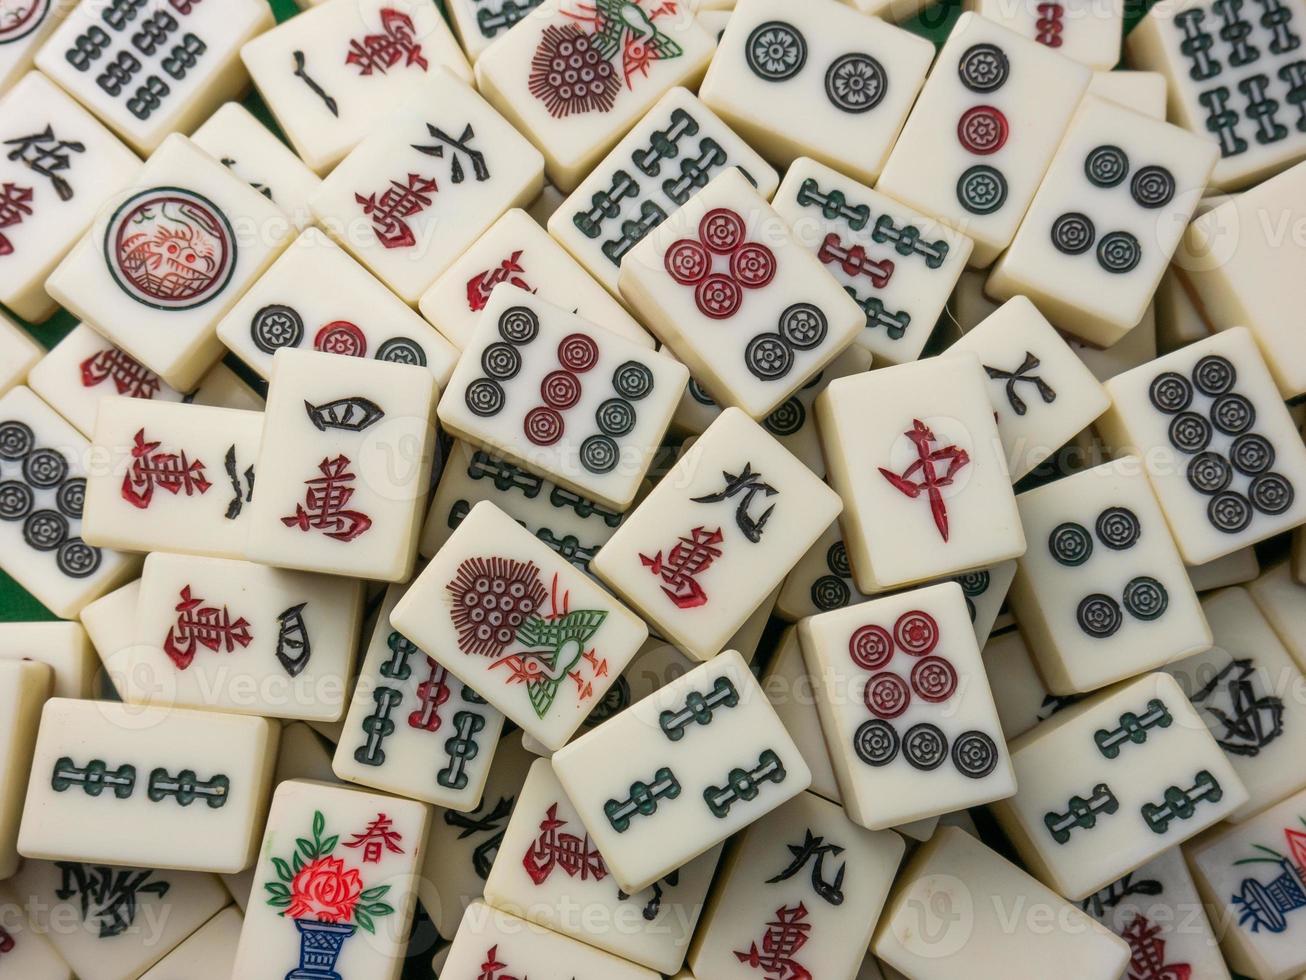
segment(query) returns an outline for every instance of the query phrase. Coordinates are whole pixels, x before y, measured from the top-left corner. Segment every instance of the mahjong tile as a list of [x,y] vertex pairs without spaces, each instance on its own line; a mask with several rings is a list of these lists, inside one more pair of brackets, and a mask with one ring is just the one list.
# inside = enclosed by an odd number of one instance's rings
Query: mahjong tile
[[[1170,353],[1184,346],[1204,339],[1211,334],[1213,328],[1203,307],[1197,302],[1187,286],[1189,276],[1181,273],[1174,263],[1164,274],[1153,301],[1156,318],[1157,347],[1161,353]],[[1246,317],[1239,317],[1237,323],[1255,322]],[[1188,247],[1186,243],[1181,245],[1181,249]]]
[[0,882],[0,946],[4,946],[5,970],[13,970],[15,976],[20,976],[27,980],[74,980],[71,969],[56,952],[46,937],[34,929],[25,910],[25,904],[6,883]]
[[259,463],[260,485],[249,515],[250,535],[246,557],[269,564],[386,581],[403,581],[411,573],[434,448],[435,381],[430,373],[415,366],[284,348],[275,357]]
[[1166,116],[1167,93],[1168,89],[1166,77],[1160,72],[1120,70],[1099,70],[1094,72],[1086,94],[1100,97],[1132,108],[1136,111],[1153,118],[1164,120]]
[[728,409],[710,426],[628,518],[590,563],[593,571],[646,618],[659,633],[697,661],[716,656],[840,511],[840,499],[762,428],[737,409]]
[[1306,601],[1306,588],[1293,579],[1291,566],[1285,561],[1265,571],[1262,575],[1249,585],[1249,590],[1261,611],[1267,618],[1301,670],[1306,675]]
[[164,551],[232,558],[244,555],[249,527],[249,504],[252,499],[264,417],[260,412],[124,398],[102,399],[89,455],[82,535],[90,544],[133,552]]
[[229,102],[207,119],[191,136],[195,143],[280,208],[300,231],[312,223],[313,217],[308,203],[320,184],[320,179],[264,125],[239,103]]
[[546,227],[549,219],[565,200],[566,196],[554,186],[546,181],[539,194],[531,204],[525,209],[532,219],[542,227]]
[[703,101],[777,165],[786,166],[799,156],[809,156],[869,184],[877,179],[920,88],[935,52],[927,40],[832,0],[808,0],[799,7],[782,0],[741,0],[734,11],[699,92]]
[[1112,346],[1140,322],[1192,215],[1217,156],[1211,143],[1176,126],[1100,98],[1086,97],[1074,115],[1010,247],[997,262],[985,287],[989,294],[1002,300],[1025,293],[1061,328],[1096,346]]
[[1228,817],[1248,800],[1247,790],[1173,677],[1155,672],[1111,688],[1062,711],[1011,743],[1011,757],[1019,787],[1015,795],[990,807],[1026,866],[1037,878],[1072,900],[1082,900],[1167,850]]
[[621,295],[720,404],[737,406],[756,419],[764,418],[846,348],[865,327],[865,314],[825,268],[823,262],[796,239],[786,224],[737,169],[729,169],[718,176],[629,252],[622,262],[620,280]]
[[653,347],[654,341],[644,328],[528,213],[515,207],[497,220],[451,264],[418,301],[422,314],[460,350],[469,344],[492,290],[503,282],[536,294],[540,299],[568,309],[642,346]]
[[[618,885],[547,760],[538,760],[531,766],[499,848],[503,860],[497,860],[485,884],[485,900],[494,907],[661,973],[677,970],[683,964],[721,854],[720,844],[641,891],[628,893]],[[584,908],[583,919],[572,915],[573,908]]]
[[42,708],[51,693],[54,673],[48,665],[33,661],[0,659],[0,881],[12,877],[18,867],[19,859],[16,844]]
[[99,214],[89,230],[48,279],[45,287],[53,298],[178,389],[187,390],[220,358],[224,349],[213,331],[219,319],[290,241],[294,231],[276,206],[183,136],[174,134],[154,153],[129,190],[114,196]]
[[1090,79],[1092,72],[1034,41],[969,11],[958,18],[882,171],[877,190],[968,234],[976,243],[969,263],[984,268],[1011,242]]
[[217,333],[222,342],[264,379],[271,376],[275,352],[283,348],[313,350],[366,359],[425,366],[440,386],[446,385],[458,356],[457,350],[347,252],[315,227],[303,231],[218,323]]
[[31,72],[19,80],[0,100],[0,148],[0,282],[0,299],[15,313],[30,321],[43,321],[56,311],[56,304],[45,291],[46,278],[90,224],[101,205],[135,178],[141,167],[139,158],[87,111],[39,72]]
[[619,511],[632,504],[688,381],[688,370],[675,359],[651,351],[512,284],[502,284],[492,293],[437,408],[442,428],[455,436],[501,455],[579,494]]
[[1299,0],[1270,0],[1253,8],[1210,0],[1181,0],[1161,6],[1142,18],[1126,41],[1126,56],[1131,67],[1159,71],[1168,78],[1170,118],[1192,132],[1218,144],[1221,158],[1212,175],[1212,182],[1223,190],[1243,187],[1263,180],[1306,156],[1306,144],[1298,95],[1306,84],[1306,64],[1298,55],[1306,22],[1306,9]]
[[1306,487],[1306,450],[1248,329],[1237,326],[1113,378],[1105,384],[1114,404],[1095,425],[1113,451],[1139,453],[1186,564],[1202,564],[1306,522],[1306,494],[1298,499],[1295,488]]
[[630,893],[646,888],[802,792],[810,783],[810,771],[741,657],[729,650],[674,681],[555,753],[552,762],[555,773],[617,884]]
[[833,382],[815,405],[831,483],[846,504],[840,522],[856,587],[867,594],[990,566],[1022,554],[1026,548],[1005,459],[979,359],[969,352],[897,366]]
[[791,226],[795,238],[821,260],[865,313],[865,327],[856,341],[874,354],[878,366],[914,361],[920,354],[974,247],[970,238],[891,199],[810,158],[800,157],[789,168],[772,205]]
[[765,160],[688,89],[676,86],[660,98],[609,153],[595,165],[547,221],[548,230],[592,276],[614,294],[618,293],[619,268],[624,257],[637,243],[682,206],[724,168],[737,167],[767,200],[778,187],[779,176]]
[[249,83],[238,54],[243,43],[272,26],[273,17],[268,5],[257,0],[225,0],[220,4],[186,0],[110,0],[105,3],[80,4],[49,37],[37,53],[36,66],[95,113],[127,143],[142,154],[152,154],[171,132],[190,133],[224,101],[237,97]]
[[86,630],[78,622],[0,622],[0,662],[29,660],[48,665],[53,671],[51,696],[78,699],[94,697],[98,664]]
[[182,870],[241,871],[253,861],[270,791],[280,725],[268,719],[163,706],[141,706],[54,698],[45,703],[17,848],[25,857],[59,861],[148,865]]
[[0,93],[4,92],[32,67],[37,52],[46,39],[76,5],[77,0],[70,2],[56,2],[52,0],[13,0],[5,5],[3,17],[4,26],[0,31]]
[[24,386],[17,386],[0,398],[0,567],[57,616],[72,617],[90,600],[128,580],[139,567],[139,558],[89,545],[80,538],[89,445],[85,438]]
[[[414,304],[436,278],[506,210],[528,204],[542,188],[543,158],[485,99],[460,78],[445,69],[435,67],[406,100],[385,108],[384,122],[376,126],[326,178],[311,204],[317,219],[333,238],[409,304]],[[368,113],[375,114],[378,107],[369,104]]]
[[987,389],[1013,481],[1027,474],[1087,427],[1108,408],[1110,401],[1096,378],[1027,297],[1018,296],[1008,301],[948,349],[949,353],[967,351],[979,357],[989,382]]
[[429,808],[420,802],[309,781],[293,780],[279,785],[274,796],[256,866],[256,887],[247,908],[232,976],[363,976],[377,980],[399,980],[416,900],[416,877],[428,828]]
[[842,798],[821,728],[816,703],[816,694],[805,664],[796,627],[788,627],[781,636],[777,648],[760,680],[764,693],[810,769],[812,778],[810,792],[841,805]]
[[140,980],[229,980],[232,974],[236,947],[243,922],[242,912],[233,907],[228,907],[208,921],[154,966],[141,976]]
[[445,68],[470,83],[471,72],[447,25],[432,4],[375,0],[331,0],[274,28],[241,48],[241,56],[259,92],[301,159],[316,172],[326,174],[373,130],[385,113],[410,99]]
[[477,88],[543,152],[551,184],[568,193],[669,88],[678,85],[696,86],[714,51],[714,40],[697,24],[689,4],[664,4],[649,0],[599,0],[588,5],[571,0],[544,0],[514,29],[475,62]]
[[1077,62],[1103,73],[1119,63],[1123,25],[1123,0],[1015,0],[967,0],[966,7]]
[[705,9],[700,2],[696,17],[700,25],[720,44],[725,30],[733,10],[723,9]]
[[1260,575],[1260,565],[1254,547],[1248,546],[1219,559],[1196,566],[1187,566],[1188,574],[1194,588],[1199,594],[1232,585],[1244,584],[1254,580]]
[[513,26],[530,15],[541,0],[448,0],[446,7],[454,30],[468,59],[474,64],[485,49],[508,32]]
[[1105,348],[1092,347],[1068,333],[1063,335],[1069,347],[1099,381],[1104,382],[1117,375],[1155,359],[1157,355],[1157,335],[1154,302],[1146,308],[1140,322],[1115,343]]
[[138,399],[163,403],[183,403],[255,411],[263,409],[263,399],[223,363],[218,363],[202,376],[193,389],[185,393],[168,385],[155,373],[84,323],[79,323],[31,369],[28,382],[31,389],[88,438],[94,435],[100,404],[103,399]]
[[0,310],[0,395],[4,394],[16,385],[25,383],[29,371],[44,355],[44,349],[18,324]]
[[1010,629],[991,638],[982,649],[982,660],[1005,738],[1010,742],[1074,701],[1076,696],[1054,696],[1048,692],[1034,664],[1033,656],[1019,629]]
[[381,602],[335,756],[334,771],[343,780],[420,800],[460,812],[474,810],[480,803],[504,722],[503,715],[390,624],[390,615],[405,589],[392,584]]

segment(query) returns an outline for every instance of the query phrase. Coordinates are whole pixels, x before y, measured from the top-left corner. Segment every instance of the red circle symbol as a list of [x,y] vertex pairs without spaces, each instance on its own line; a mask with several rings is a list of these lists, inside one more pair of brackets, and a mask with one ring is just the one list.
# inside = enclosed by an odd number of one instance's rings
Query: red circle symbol
[[853,662],[860,667],[867,670],[875,670],[885,665],[892,657],[894,650],[893,641],[887,630],[877,625],[867,625],[861,627],[854,632],[849,641],[849,655]]
[[696,290],[696,302],[699,309],[705,315],[714,319],[728,319],[737,312],[742,302],[742,289],[738,281],[724,274],[714,274],[701,281]]
[[1007,140],[1009,132],[1008,122],[1001,111],[992,106],[980,105],[969,109],[960,116],[957,128],[958,139],[962,146],[971,153],[978,155],[988,155],[1000,150]]
[[366,354],[367,346],[365,335],[357,325],[348,321],[341,320],[327,323],[315,335],[314,346],[318,351],[348,356],[361,357]]
[[722,208],[710,210],[701,220],[699,228],[700,239],[707,248],[719,254],[728,254],[744,244],[745,230],[743,219],[735,212]]
[[911,696],[906,682],[896,674],[888,672],[873,675],[867,682],[864,691],[864,700],[869,712],[888,721],[904,713],[910,704]]
[[894,629],[894,636],[898,646],[911,656],[921,656],[932,651],[938,643],[939,633],[936,621],[924,611],[914,610],[903,614],[896,623]]
[[552,408],[538,407],[528,412],[523,422],[524,433],[533,444],[546,446],[556,443],[561,437],[565,428],[561,415]]
[[706,247],[700,242],[688,239],[683,239],[674,243],[668,250],[663,261],[669,275],[677,282],[683,285],[695,285],[707,276],[711,270],[711,257]]
[[580,401],[582,390],[580,382],[574,375],[566,371],[554,371],[547,375],[541,385],[541,397],[548,407],[562,411],[572,408]]
[[597,343],[590,337],[577,333],[565,337],[560,343],[558,349],[558,358],[563,367],[573,372],[582,373],[592,369],[597,362],[599,355]]
[[938,656],[929,656],[916,663],[911,672],[911,689],[925,701],[936,703],[946,701],[955,693],[957,685],[957,673],[949,662]]
[[773,252],[766,246],[756,243],[744,243],[730,257],[730,272],[744,288],[759,288],[768,284],[774,277],[777,266]]

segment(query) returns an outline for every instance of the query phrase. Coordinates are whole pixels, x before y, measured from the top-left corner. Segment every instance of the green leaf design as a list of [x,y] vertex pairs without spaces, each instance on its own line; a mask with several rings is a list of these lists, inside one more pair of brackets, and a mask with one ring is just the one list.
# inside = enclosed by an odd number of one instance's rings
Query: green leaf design
[[390,905],[386,903],[373,903],[366,906],[366,912],[379,917],[390,914],[394,912],[394,908]]
[[325,840],[320,842],[318,849],[318,856],[325,856],[330,854],[334,851],[339,839],[339,835],[333,835]]
[[325,818],[321,811],[315,811],[312,824],[313,835],[315,839],[320,839],[325,829]]
[[286,885],[279,882],[267,882],[264,886],[267,891],[273,895],[278,896],[289,897],[290,893],[289,889]]
[[375,933],[374,923],[369,915],[363,909],[355,908],[354,913],[354,919],[358,925],[370,933]]
[[274,857],[271,859],[277,874],[281,881],[288,883],[292,881],[294,876],[288,863],[280,858]]
[[268,899],[267,904],[272,907],[283,908],[287,908],[293,903],[289,895],[284,897],[276,897]]
[[360,896],[360,900],[364,902],[369,902],[377,900],[387,894],[391,886],[386,885],[371,888],[363,891]]
[[297,851],[293,856],[293,869],[296,874],[304,868],[304,862]]
[[318,856],[318,848],[312,843],[302,838],[298,838],[296,842],[299,853],[304,855],[305,860],[310,861],[314,859]]

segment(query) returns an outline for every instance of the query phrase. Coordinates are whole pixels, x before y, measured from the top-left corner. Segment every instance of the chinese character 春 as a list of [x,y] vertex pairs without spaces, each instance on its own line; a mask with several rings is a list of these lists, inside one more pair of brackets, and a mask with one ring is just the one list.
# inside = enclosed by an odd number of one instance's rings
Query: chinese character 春
[[403,849],[399,845],[403,835],[393,829],[393,821],[387,815],[378,813],[375,819],[371,821],[363,832],[354,835],[353,839],[346,842],[344,846],[352,848],[363,848],[363,863],[379,863],[384,851],[397,854],[404,854]]

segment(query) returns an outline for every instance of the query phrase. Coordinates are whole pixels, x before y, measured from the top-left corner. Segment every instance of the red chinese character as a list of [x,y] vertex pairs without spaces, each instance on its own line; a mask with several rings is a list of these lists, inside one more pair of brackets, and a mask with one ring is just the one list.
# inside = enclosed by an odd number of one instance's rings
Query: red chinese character
[[1120,934],[1130,945],[1131,956],[1127,980],[1190,980],[1193,968],[1188,964],[1165,964],[1165,953],[1166,941],[1161,938],[1161,927],[1142,915],[1136,915]]
[[525,271],[519,261],[523,250],[517,250],[503,260],[497,268],[483,271],[469,279],[466,285],[466,291],[469,311],[476,312],[484,308],[494,287],[503,282],[508,282],[520,288],[534,292],[534,290],[521,275]]
[[429,68],[429,64],[416,37],[416,30],[410,17],[401,11],[391,8],[381,8],[380,15],[382,33],[366,35],[360,40],[351,40],[346,63],[358,66],[362,75],[371,75],[374,71],[384,74],[402,60],[405,67],[418,66],[425,72]]
[[688,537],[681,536],[664,561],[661,550],[652,559],[640,553],[640,560],[653,574],[661,576],[664,583],[663,591],[680,609],[699,608],[707,603],[708,597],[695,577],[708,569],[724,553],[719,546],[725,540],[720,528],[709,531],[703,527],[695,527]]
[[376,818],[368,825],[364,832],[354,835],[353,839],[345,843],[346,847],[354,848],[363,847],[363,863],[379,863],[384,850],[396,854],[406,853],[399,845],[403,835],[393,829],[393,820],[384,814],[378,813]]
[[297,506],[295,515],[281,518],[284,525],[307,531],[314,529],[324,531],[328,537],[347,542],[366,532],[372,524],[371,518],[359,511],[345,509],[356,490],[350,484],[357,477],[348,470],[351,461],[341,454],[334,459],[324,458],[319,465],[320,476],[304,481],[307,487],[305,503]]
[[247,647],[253,640],[249,622],[242,617],[232,621],[227,607],[203,606],[204,599],[192,598],[191,589],[188,584],[180,592],[180,602],[174,607],[178,615],[176,623],[165,639],[164,650],[179,670],[185,670],[193,660],[198,646],[217,652],[234,652],[236,646]]
[[[519,979],[502,972],[508,968],[506,964],[498,961],[496,945],[487,950],[485,962],[481,966],[481,972],[475,980],[517,980]],[[528,980],[524,976],[521,980]]]
[[156,451],[161,443],[146,441],[143,428],[134,435],[135,443],[131,452],[133,461],[123,479],[121,494],[126,501],[139,509],[146,509],[151,504],[156,487],[174,495],[183,494],[188,497],[198,494],[203,495],[212,485],[206,478],[204,464],[201,460],[190,460],[184,450],[176,453]]
[[[0,229],[16,226],[33,213],[31,205],[34,190],[7,182],[0,186]],[[8,237],[0,232],[0,256],[12,254],[13,246]]]
[[603,859],[587,833],[583,838],[574,834],[559,832],[568,822],[557,818],[558,803],[548,807],[545,819],[539,824],[540,834],[523,856],[523,864],[528,874],[536,885],[541,885],[549,878],[555,868],[560,868],[569,878],[600,881],[607,877],[608,871]]
[[382,193],[379,202],[375,193],[365,196],[355,193],[355,199],[363,208],[364,214],[372,218],[374,231],[382,245],[388,249],[413,246],[417,240],[405,219],[419,214],[432,204],[431,196],[438,190],[436,180],[409,172],[406,184],[391,180],[391,187]]
[[[948,514],[941,490],[951,485],[956,474],[970,462],[968,453],[954,445],[941,448],[933,448],[936,439],[932,431],[918,419],[913,421],[913,428],[904,434],[915,446],[918,458],[900,475],[882,467],[878,470],[894,487],[909,498],[916,499],[924,492],[929,500],[934,522],[944,542],[949,540]],[[947,463],[947,469],[941,474],[937,472],[936,465]],[[919,475],[919,483],[912,480]]]
[[94,387],[106,380],[112,380],[117,394],[133,398],[152,399],[161,389],[162,383],[159,377],[126,352],[115,347],[111,347],[94,354],[80,363],[81,377],[83,387]]
[[811,924],[805,921],[808,913],[801,901],[796,907],[783,907],[777,910],[775,920],[768,923],[760,949],[757,943],[752,943],[748,952],[734,951],[740,962],[765,972],[767,980],[811,980],[811,974],[793,958],[810,938]]

